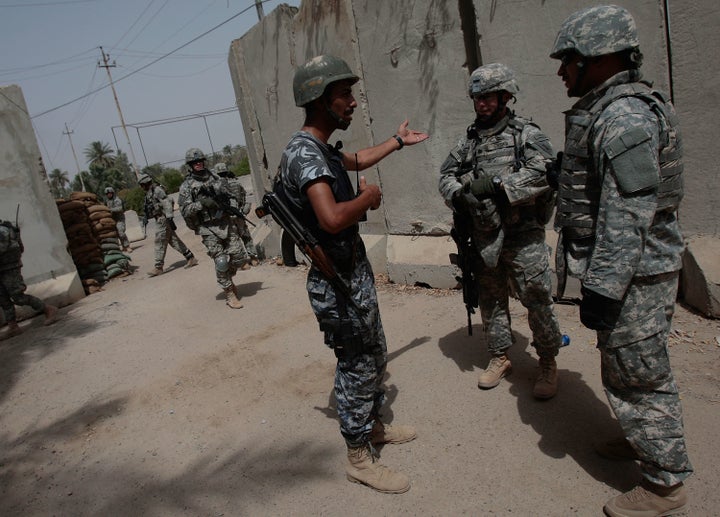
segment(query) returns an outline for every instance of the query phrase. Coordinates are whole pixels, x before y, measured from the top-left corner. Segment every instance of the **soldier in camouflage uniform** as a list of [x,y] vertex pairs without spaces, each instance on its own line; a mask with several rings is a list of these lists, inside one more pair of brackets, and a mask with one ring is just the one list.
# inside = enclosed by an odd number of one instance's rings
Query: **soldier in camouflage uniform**
[[608,442],[598,450],[639,460],[643,477],[641,485],[608,501],[603,510],[610,516],[665,516],[681,511],[688,499],[683,482],[692,472],[684,438],[681,403],[668,358],[667,340],[673,313],[684,245],[678,222],[678,209],[682,196],[682,152],[677,118],[670,100],[641,79],[640,67],[642,60],[635,22],[628,11],[616,6],[598,6],[575,12],[562,24],[550,56],[561,61],[558,75],[562,77],[569,97],[581,98],[566,113],[566,142],[559,173],[558,207],[555,223],[561,237],[558,252],[558,269],[582,280],[581,320],[586,327],[596,330],[601,360],[602,381],[611,406],[628,440]]
[[156,185],[148,174],[141,174],[138,181],[145,192],[145,218],[155,218],[156,224],[156,231],[154,244],[155,258],[155,268],[149,272],[149,276],[156,276],[162,274],[168,244],[183,255],[187,261],[184,267],[189,268],[198,264],[197,260],[181,239],[176,234],[177,227],[173,220],[173,202],[160,185]]
[[[231,192],[243,214],[247,216],[250,212],[251,208],[251,204],[247,200],[247,193],[240,180],[232,171],[228,170],[225,163],[220,162],[215,165],[215,173],[226,180]],[[246,250],[250,258],[250,265],[255,266],[259,265],[259,260],[256,248],[249,228],[247,223],[244,219],[237,217],[233,217]]]
[[44,312],[46,326],[56,321],[58,308],[46,303],[34,296],[25,294],[26,287],[21,273],[22,263],[21,258],[24,248],[20,235],[19,228],[9,221],[0,221],[0,306],[3,311],[4,319],[8,326],[5,336],[9,337],[19,335],[22,331],[17,322],[16,316],[15,305],[26,305],[31,307],[37,312]]
[[110,211],[112,216],[116,223],[116,227],[122,250],[123,251],[131,251],[130,244],[126,234],[125,209],[123,200],[115,195],[115,191],[112,187],[108,187],[105,189],[106,199],[106,205]]
[[550,399],[557,393],[557,369],[555,357],[558,353],[562,338],[553,308],[547,246],[545,242],[545,224],[549,222],[553,209],[554,195],[546,180],[546,163],[554,154],[549,140],[533,122],[515,115],[507,106],[519,89],[513,72],[506,65],[495,63],[479,67],[470,75],[469,94],[473,102],[476,118],[442,165],[439,186],[440,193],[454,212],[455,230],[466,227],[474,249],[473,272],[478,285],[479,307],[486,332],[491,359],[486,370],[481,373],[478,386],[484,389],[494,388],[512,368],[506,352],[513,342],[509,310],[509,293],[510,289],[528,310],[528,321],[539,358],[539,373],[534,386],[534,396],[539,399]]
[[226,296],[226,304],[233,309],[238,309],[243,307],[238,298],[233,278],[238,269],[242,269],[250,259],[240,236],[236,218],[222,210],[212,192],[227,197],[236,209],[236,200],[232,195],[226,180],[217,176],[207,169],[205,155],[200,149],[192,148],[186,152],[186,163],[189,172],[180,188],[179,195],[179,202],[181,213],[189,228],[202,238],[208,254],[214,261],[217,281]]
[[348,129],[356,104],[351,87],[359,79],[342,59],[326,55],[316,57],[298,68],[295,74],[293,86],[296,105],[305,108],[304,126],[293,135],[282,156],[280,175],[285,196],[301,221],[317,238],[343,281],[350,286],[353,304],[348,302],[316,267],[310,267],[307,280],[309,298],[327,345],[334,350],[336,357],[335,392],[341,432],[348,449],[347,477],[350,481],[364,484],[384,493],[403,493],[411,487],[408,478],[376,462],[373,444],[407,442],[417,437],[413,427],[383,425],[379,415],[384,397],[382,386],[387,360],[387,348],[380,316],[372,269],[366,254],[358,223],[368,209],[377,209],[381,202],[381,190],[375,185],[367,184],[364,177],[360,177],[357,196],[347,174],[347,168],[357,166],[362,170],[370,167],[395,150],[425,140],[428,134],[409,130],[407,121],[401,124],[396,135],[377,145],[354,154],[342,152],[327,142],[334,131]]

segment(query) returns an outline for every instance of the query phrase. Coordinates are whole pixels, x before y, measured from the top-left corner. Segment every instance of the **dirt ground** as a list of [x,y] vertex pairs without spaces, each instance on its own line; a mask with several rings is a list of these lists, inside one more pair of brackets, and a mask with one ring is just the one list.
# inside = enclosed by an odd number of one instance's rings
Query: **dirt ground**
[[[152,238],[132,244],[135,275],[110,281],[103,290],[61,310],[62,320],[45,328],[40,317],[22,323],[26,333],[0,342],[0,514],[7,516],[110,516],[373,515],[509,515],[532,516],[600,515],[605,500],[635,485],[640,473],[634,463],[611,462],[595,455],[591,443],[619,432],[599,382],[599,359],[591,333],[580,326],[575,306],[557,305],[562,328],[573,340],[559,355],[560,392],[553,400],[535,401],[531,393],[536,365],[525,314],[518,303],[511,304],[517,344],[509,351],[515,371],[495,389],[481,392],[475,383],[488,358],[477,316],[473,336],[468,338],[460,292],[397,286],[380,280],[378,289],[389,350],[386,420],[416,425],[419,437],[414,442],[382,448],[381,461],[410,475],[413,487],[404,495],[383,495],[344,479],[345,448],[337,428],[332,391],[334,356],[323,344],[304,289],[305,267],[286,268],[269,261],[236,276],[245,308],[233,311],[227,307],[199,238],[182,228],[181,236],[201,261],[197,267],[185,270],[181,255],[169,248],[166,273],[153,279],[146,275],[153,265]],[[684,402],[687,441],[696,472],[687,484],[691,498],[688,516],[720,515],[717,431],[720,427],[720,322],[704,319],[679,306],[671,342],[672,361]]]

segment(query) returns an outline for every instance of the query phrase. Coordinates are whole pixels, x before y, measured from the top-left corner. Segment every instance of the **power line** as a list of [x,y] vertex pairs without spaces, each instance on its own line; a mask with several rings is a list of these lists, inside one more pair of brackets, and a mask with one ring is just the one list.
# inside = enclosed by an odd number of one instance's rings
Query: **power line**
[[[191,44],[228,23],[246,12],[256,5],[252,4],[229,18],[182,45],[139,68],[115,80],[115,84],[149,67]],[[110,82],[94,90],[60,105],[31,116],[34,119],[50,113],[74,103],[92,94],[100,91],[110,86]]]
[[64,5],[84,3],[88,3],[98,1],[96,0],[62,0],[64,1],[46,2],[25,3],[21,4],[0,4],[0,8],[8,8],[31,7],[40,7],[60,5]]

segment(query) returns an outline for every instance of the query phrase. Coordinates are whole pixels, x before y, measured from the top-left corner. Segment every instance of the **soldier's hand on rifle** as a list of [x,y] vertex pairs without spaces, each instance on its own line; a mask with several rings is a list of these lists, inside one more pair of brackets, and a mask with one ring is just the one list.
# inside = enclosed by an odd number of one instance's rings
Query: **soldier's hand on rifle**
[[361,176],[359,181],[358,190],[360,195],[368,197],[370,204],[370,209],[375,210],[379,208],[382,198],[382,194],[380,188],[376,185],[371,184],[367,184],[365,177]]
[[470,191],[463,188],[460,188],[453,194],[452,201],[454,209],[461,213],[471,211],[479,206],[479,202],[476,196]]
[[484,176],[474,180],[468,184],[470,190],[476,197],[489,197],[495,195],[498,191],[499,182],[497,177],[492,177]]
[[218,205],[216,201],[212,198],[207,196],[201,196],[199,199],[200,204],[206,209],[210,210],[217,209]]
[[560,172],[563,155],[563,152],[558,152],[556,159],[552,160],[553,159],[548,160],[545,165],[546,169],[546,180],[548,184],[553,190],[557,190],[559,185],[558,180]]

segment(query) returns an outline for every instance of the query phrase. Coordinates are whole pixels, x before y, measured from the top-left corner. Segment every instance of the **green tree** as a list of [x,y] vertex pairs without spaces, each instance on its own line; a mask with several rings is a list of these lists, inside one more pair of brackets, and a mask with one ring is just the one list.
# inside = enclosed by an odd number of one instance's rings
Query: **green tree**
[[62,198],[67,196],[70,182],[68,173],[57,168],[54,168],[49,175],[50,185],[51,191],[55,198]]
[[113,150],[109,144],[98,141],[93,141],[84,149],[84,154],[87,159],[87,162],[90,167],[95,167],[102,170],[109,168],[114,164],[115,159]]

